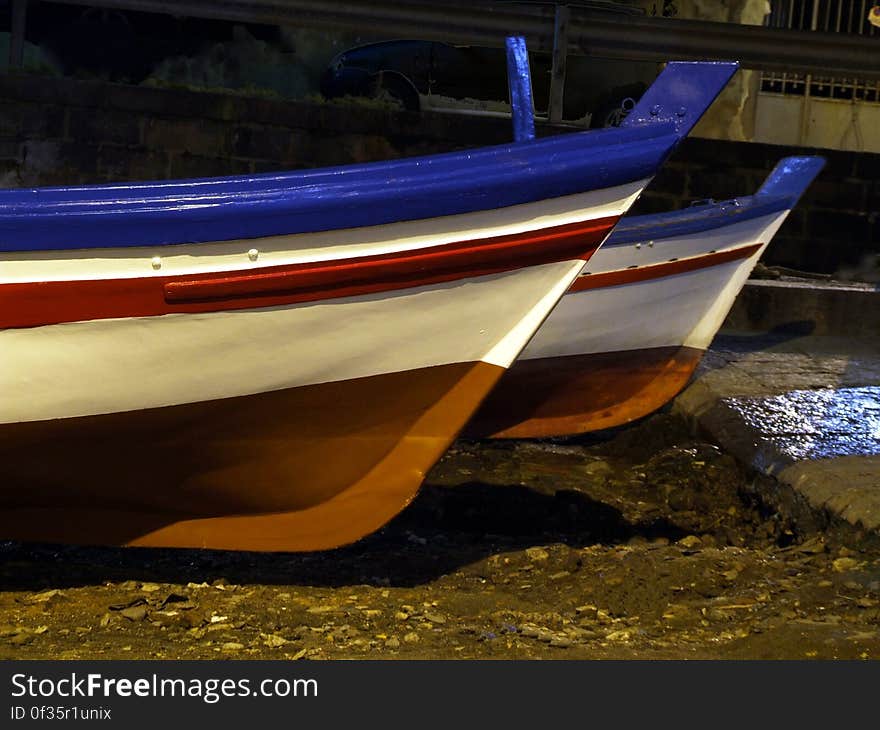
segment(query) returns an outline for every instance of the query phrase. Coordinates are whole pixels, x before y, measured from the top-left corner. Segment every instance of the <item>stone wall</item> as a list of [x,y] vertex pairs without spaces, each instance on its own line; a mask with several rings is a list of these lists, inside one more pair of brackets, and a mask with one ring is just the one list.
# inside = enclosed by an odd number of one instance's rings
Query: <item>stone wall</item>
[[[0,75],[0,187],[74,184],[193,177],[269,171],[395,158],[509,141],[511,134],[508,120],[436,114],[414,114],[381,107],[293,102],[182,90],[124,86],[95,82]],[[780,232],[765,256],[765,261],[794,268],[828,273],[859,265],[865,257],[880,252],[880,155],[822,151],[829,163]],[[797,151],[787,147],[692,138],[683,143],[636,205],[637,212],[658,212],[680,208],[699,198],[723,199],[754,192],[779,158]],[[539,127],[539,134],[556,131]]]
[[58,78],[0,75],[0,187],[76,184],[223,175],[340,164],[409,156],[510,140],[510,124],[504,120],[413,114],[383,107],[354,104],[321,104],[174,89],[129,86]]

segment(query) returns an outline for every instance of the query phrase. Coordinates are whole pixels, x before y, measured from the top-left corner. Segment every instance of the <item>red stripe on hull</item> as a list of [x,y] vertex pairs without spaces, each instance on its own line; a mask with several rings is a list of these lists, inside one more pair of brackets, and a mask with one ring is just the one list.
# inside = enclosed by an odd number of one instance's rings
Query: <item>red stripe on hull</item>
[[97,319],[150,316],[186,312],[204,312],[284,305],[409,288],[513,270],[521,267],[575,259],[588,260],[619,218],[608,217],[539,231],[443,245],[410,252],[400,252],[336,261],[269,267],[245,273],[213,272],[206,274],[113,279],[15,283],[0,285],[0,328],[19,328]]
[[630,284],[689,272],[751,257],[760,250],[763,244],[758,243],[741,247],[678,260],[669,261],[656,264],[594,274],[581,274],[568,291],[577,292],[592,289]]
[[471,438],[537,438],[580,434],[623,425],[645,416],[660,408],[674,398],[687,383],[701,359],[703,351],[682,345],[630,351],[536,359],[517,361],[487,398],[466,428],[465,436]]

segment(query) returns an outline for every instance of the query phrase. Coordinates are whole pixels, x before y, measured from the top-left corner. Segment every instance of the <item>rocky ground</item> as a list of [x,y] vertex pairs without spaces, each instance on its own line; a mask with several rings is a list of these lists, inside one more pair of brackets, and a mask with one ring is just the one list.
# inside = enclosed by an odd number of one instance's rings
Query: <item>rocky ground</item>
[[607,439],[574,442],[458,443],[435,469],[415,504],[384,530],[347,549],[307,555],[81,548],[0,543],[0,658],[555,658],[880,658],[880,546],[843,529],[808,530],[755,502],[754,478],[712,445],[693,439],[673,416],[660,415]]

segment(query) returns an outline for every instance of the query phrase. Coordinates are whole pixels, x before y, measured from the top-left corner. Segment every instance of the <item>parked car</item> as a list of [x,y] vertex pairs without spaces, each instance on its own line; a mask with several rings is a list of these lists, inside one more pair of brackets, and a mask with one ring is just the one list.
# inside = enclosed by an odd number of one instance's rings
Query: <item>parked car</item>
[[[320,91],[327,98],[350,96],[372,98],[391,98],[408,110],[493,108],[498,111],[506,110],[509,99],[505,53],[503,49],[468,46],[455,46],[440,42],[417,40],[395,40],[354,47],[336,55],[321,76]],[[639,98],[656,74],[656,64],[581,57],[569,58],[563,117],[568,120],[581,120],[593,127],[612,126],[619,122],[626,107]],[[549,54],[531,53],[530,57],[535,110],[539,116],[546,113],[549,99],[551,61]],[[495,105],[466,104],[463,100],[491,102]]]
[[[412,40],[394,40],[369,44],[349,49],[335,56],[322,76],[320,89],[325,97],[331,98],[349,95],[374,98],[387,94],[401,103],[407,110],[418,110],[422,107],[421,97],[429,96],[500,101],[508,101],[506,58],[504,49],[454,45],[434,41]],[[537,109],[546,106],[549,89],[550,60],[548,54],[531,54],[533,89]]]
[[[499,47],[489,48],[413,39],[401,39],[366,44],[348,49],[333,58],[321,77],[320,90],[325,97],[357,96],[371,98],[391,97],[407,109],[415,111],[425,108],[462,107],[461,103],[449,104],[455,100],[476,100],[507,103],[509,99],[505,50]],[[579,57],[569,57],[569,78],[581,76],[575,84],[567,84],[564,115],[565,119],[579,119],[592,110],[594,119],[612,120],[623,99],[635,89],[640,94],[656,74],[656,67],[634,73],[617,62]],[[539,114],[546,112],[549,101],[551,54],[531,52],[530,56],[534,103]],[[643,14],[644,10],[632,4],[632,0],[578,0],[571,7],[618,14]],[[510,5],[555,5],[551,0],[511,0]],[[622,87],[619,94],[610,84]]]

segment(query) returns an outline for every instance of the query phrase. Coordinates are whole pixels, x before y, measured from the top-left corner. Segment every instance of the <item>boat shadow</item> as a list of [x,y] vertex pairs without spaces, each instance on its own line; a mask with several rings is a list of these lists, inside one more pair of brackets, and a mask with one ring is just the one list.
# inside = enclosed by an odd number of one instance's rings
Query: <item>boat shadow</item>
[[291,585],[336,587],[365,584],[389,587],[410,587],[427,583],[453,571],[496,554],[556,543],[577,547],[624,544],[634,538],[678,540],[687,533],[662,517],[642,524],[628,521],[618,509],[573,489],[545,492],[520,485],[499,486],[472,482],[451,487],[426,484],[412,504],[383,529],[350,546],[314,553],[264,553],[179,549],[81,547],[11,542],[0,543],[0,590],[32,591],[134,581],[179,584],[221,581],[239,585]]
[[766,331],[721,330],[716,335],[711,345],[711,349],[723,349],[733,352],[744,353],[753,352],[795,341],[800,338],[813,335],[816,330],[816,321],[809,319],[802,319],[781,323]]

